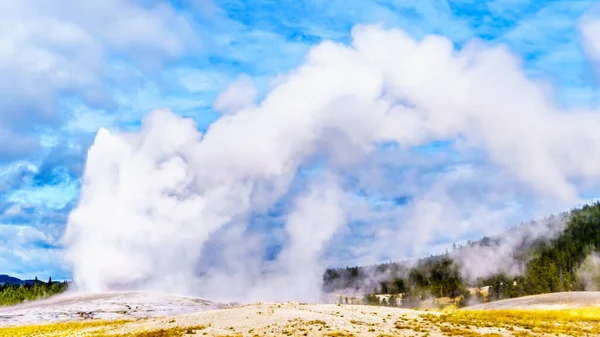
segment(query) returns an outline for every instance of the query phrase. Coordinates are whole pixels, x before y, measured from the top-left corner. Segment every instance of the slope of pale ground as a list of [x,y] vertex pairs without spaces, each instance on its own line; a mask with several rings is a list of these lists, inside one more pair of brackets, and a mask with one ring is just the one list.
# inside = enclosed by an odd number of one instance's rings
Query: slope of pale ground
[[[198,312],[162,317],[158,316],[171,314],[181,309],[180,303],[189,303],[192,299],[153,294],[129,293],[116,298],[116,294],[88,296],[86,300],[96,303],[97,311],[86,317],[100,317],[104,319],[88,318],[78,322],[37,325],[21,325],[32,320],[21,320],[20,325],[0,328],[0,337],[46,336],[50,337],[81,336],[155,337],[210,336],[416,336],[424,337],[449,336],[513,336],[517,337],[534,336],[600,336],[600,307],[556,310],[416,310],[386,307],[354,305],[283,303],[260,303],[224,309],[214,309],[218,304],[207,302],[198,306]],[[108,301],[122,305],[124,300],[130,303],[132,298],[150,303],[158,303],[158,307],[148,303],[145,311],[126,311],[112,312],[109,321],[102,315],[116,308],[104,306]],[[61,307],[64,312],[70,300],[61,297],[50,305],[46,301],[19,306],[21,314],[26,310],[52,312],[49,307]],[[81,298],[72,302],[86,309],[90,309]],[[173,302],[178,309],[173,311],[167,301]],[[81,319],[80,315],[70,319]],[[184,310],[191,309],[185,304]]]
[[193,312],[218,309],[228,307],[228,305],[221,304],[195,298],[148,292],[122,292],[118,293],[82,294],[73,294],[69,293],[60,295],[44,300],[30,302],[11,307],[0,307],[0,326],[4,326],[78,320],[83,319],[103,319],[107,320],[140,318],[183,314]]
[[600,292],[563,292],[559,293],[554,293],[521,297],[497,301],[470,306],[468,309],[562,309],[588,307],[600,307]]

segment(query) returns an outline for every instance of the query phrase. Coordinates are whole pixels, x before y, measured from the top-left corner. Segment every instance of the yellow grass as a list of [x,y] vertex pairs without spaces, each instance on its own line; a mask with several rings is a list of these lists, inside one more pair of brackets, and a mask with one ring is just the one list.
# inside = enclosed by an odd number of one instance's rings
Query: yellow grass
[[89,321],[87,322],[74,322],[14,327],[0,328],[0,337],[61,337],[80,336],[85,337],[89,336],[100,337],[178,337],[188,335],[192,335],[197,331],[207,328],[201,325],[186,327],[168,327],[150,330],[140,330],[136,331],[119,333],[118,331],[127,324],[133,321]]
[[83,336],[96,336],[110,330],[128,323],[128,321],[88,321],[84,322],[75,322],[35,325],[12,327],[0,328],[0,337],[23,337],[46,336],[50,337]]
[[587,308],[560,310],[460,310],[452,309],[443,311],[439,314],[425,314],[420,316],[435,325],[448,335],[452,335],[450,330],[473,329],[500,329],[508,331],[514,331],[513,335],[525,336],[539,334],[560,334],[572,336],[600,335],[600,308]]

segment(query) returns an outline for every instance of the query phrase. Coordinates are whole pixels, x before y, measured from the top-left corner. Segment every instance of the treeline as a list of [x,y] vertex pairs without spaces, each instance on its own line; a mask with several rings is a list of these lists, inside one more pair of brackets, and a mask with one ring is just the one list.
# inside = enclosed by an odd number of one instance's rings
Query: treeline
[[[459,267],[447,254],[439,256],[433,256],[419,261],[415,267],[408,268],[405,263],[398,262],[366,267],[356,267],[341,269],[330,269],[326,271],[324,278],[324,291],[333,292],[337,290],[350,290],[358,292],[366,292],[364,299],[365,304],[375,304],[410,307],[415,306],[421,301],[431,297],[457,299],[456,304],[463,305],[470,297],[467,284],[462,280]],[[382,298],[375,295],[391,295],[388,297]]]
[[14,305],[26,301],[42,299],[61,293],[67,290],[68,286],[68,282],[53,282],[50,277],[48,282],[37,281],[37,277],[34,281],[30,282],[28,281],[23,284],[8,284],[0,285],[0,305]]
[[[468,283],[461,275],[461,266],[452,259],[451,253],[422,259],[413,267],[409,268],[407,263],[399,262],[368,266],[326,270],[324,277],[324,291],[346,290],[365,291],[369,294],[394,294],[401,298],[399,305],[409,305],[429,297],[457,299],[456,304],[464,305],[472,295],[479,301],[491,301],[528,295],[565,291],[584,290],[586,286],[580,272],[583,262],[600,247],[600,202],[571,211],[568,215],[564,229],[554,240],[537,240],[525,248],[521,247],[514,253],[524,265],[524,272],[518,276],[509,276],[500,272],[494,275]],[[492,246],[497,243],[493,239],[485,238],[478,242],[472,242],[468,245]],[[375,296],[365,297],[365,302],[375,301]],[[478,289],[473,295],[469,289]]]

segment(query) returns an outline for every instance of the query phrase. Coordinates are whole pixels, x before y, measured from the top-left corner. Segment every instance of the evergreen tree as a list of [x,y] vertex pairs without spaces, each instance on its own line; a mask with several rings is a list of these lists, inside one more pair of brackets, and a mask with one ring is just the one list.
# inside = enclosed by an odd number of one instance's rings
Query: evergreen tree
[[12,305],[20,303],[27,300],[35,300],[44,298],[67,291],[68,283],[64,282],[52,285],[51,287],[38,285],[32,285],[31,282],[26,282],[22,285],[16,284],[0,286],[0,305]]

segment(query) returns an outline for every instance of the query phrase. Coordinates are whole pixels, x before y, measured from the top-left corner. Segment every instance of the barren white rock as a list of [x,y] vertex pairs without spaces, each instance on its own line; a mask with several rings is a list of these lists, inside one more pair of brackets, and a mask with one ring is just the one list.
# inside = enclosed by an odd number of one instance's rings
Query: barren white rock
[[43,323],[90,319],[124,319],[165,316],[178,315],[201,311],[219,309],[230,307],[230,305],[217,303],[197,298],[149,292],[120,292],[116,293],[97,293],[81,294],[69,293],[56,296],[45,300],[30,302],[11,307],[0,308],[0,326]]

